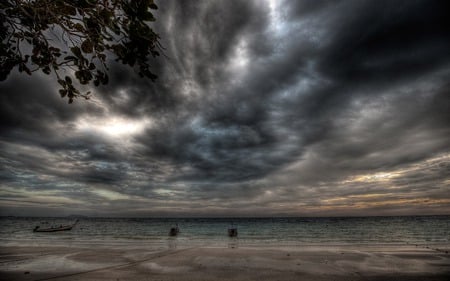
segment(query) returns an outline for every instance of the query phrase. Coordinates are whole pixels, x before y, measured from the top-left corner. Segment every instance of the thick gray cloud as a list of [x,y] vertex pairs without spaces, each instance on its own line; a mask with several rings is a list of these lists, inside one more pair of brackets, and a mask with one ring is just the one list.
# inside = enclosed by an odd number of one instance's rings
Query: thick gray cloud
[[13,74],[9,80],[0,84],[0,214],[54,214],[56,209],[62,214],[79,213],[91,215],[133,216],[188,215],[211,216],[244,215],[305,215],[450,214],[450,84],[450,19],[448,3],[443,1],[216,1],[161,1],[154,27],[161,36],[166,57],[152,62],[159,77],[156,83],[140,79],[132,70],[113,64],[109,86],[92,89],[95,99],[90,102],[79,100],[69,106],[57,96],[56,86],[46,75],[35,75],[31,78]]

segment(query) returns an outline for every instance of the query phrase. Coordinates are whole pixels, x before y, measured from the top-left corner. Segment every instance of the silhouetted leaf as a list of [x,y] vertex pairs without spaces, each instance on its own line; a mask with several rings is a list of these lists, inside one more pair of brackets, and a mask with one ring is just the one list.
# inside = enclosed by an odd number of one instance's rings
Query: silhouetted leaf
[[67,94],[67,90],[63,89],[60,89],[59,92],[62,98],[64,98]]
[[91,53],[93,48],[92,42],[88,39],[82,42],[84,43],[81,44],[81,48],[83,52],[87,53]]

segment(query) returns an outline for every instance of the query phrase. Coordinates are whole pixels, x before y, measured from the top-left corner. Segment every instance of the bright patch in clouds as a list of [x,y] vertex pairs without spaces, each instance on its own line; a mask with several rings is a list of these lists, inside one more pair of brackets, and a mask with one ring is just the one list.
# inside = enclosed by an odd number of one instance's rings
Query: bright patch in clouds
[[395,177],[400,176],[398,175],[400,174],[396,173],[380,172],[382,173],[377,173],[365,175],[357,176],[353,177],[349,180],[345,181],[345,183],[358,182],[383,182],[388,181]]
[[235,50],[235,55],[231,62],[231,66],[233,70],[237,70],[241,69],[244,70],[247,66],[249,62],[247,43],[245,40],[241,40],[237,46]]
[[91,192],[93,193],[104,198],[108,200],[124,200],[129,199],[129,196],[111,190],[101,189],[97,189]]
[[112,137],[124,137],[138,134],[143,132],[152,122],[148,119],[143,119],[137,120],[118,117],[114,117],[110,118],[94,119],[81,118],[77,123],[76,127],[78,131],[86,133],[98,132],[107,136]]

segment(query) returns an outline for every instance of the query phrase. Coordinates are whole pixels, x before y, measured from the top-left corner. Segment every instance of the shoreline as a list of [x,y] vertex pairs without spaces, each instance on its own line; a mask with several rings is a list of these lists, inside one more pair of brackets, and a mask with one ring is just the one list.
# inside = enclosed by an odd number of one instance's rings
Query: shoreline
[[309,246],[285,248],[281,247],[239,247],[210,247],[206,246],[180,247],[169,245],[165,248],[137,247],[108,247],[104,245],[74,245],[63,247],[55,245],[50,247],[38,246],[8,246],[0,245],[0,280],[300,280],[422,280],[447,280],[450,276],[450,255],[427,248],[419,248],[411,245],[381,246],[377,245],[363,246],[359,245],[343,246]]
[[36,239],[0,239],[0,248],[5,247],[64,247],[69,248],[73,247],[78,248],[90,247],[118,249],[143,248],[149,249],[182,248],[188,248],[192,246],[206,248],[236,248],[261,249],[281,249],[326,247],[331,248],[403,248],[408,247],[420,249],[428,249],[450,254],[450,243],[434,242],[421,242],[411,243],[407,242],[401,243],[388,243],[384,242],[374,243],[352,242],[327,242],[308,243],[279,241],[270,243],[238,237],[234,238],[227,237],[221,240],[201,241],[198,239],[193,240],[187,239],[181,236],[173,237],[168,236],[160,239],[114,239],[108,240],[84,239],[59,239],[61,237]]

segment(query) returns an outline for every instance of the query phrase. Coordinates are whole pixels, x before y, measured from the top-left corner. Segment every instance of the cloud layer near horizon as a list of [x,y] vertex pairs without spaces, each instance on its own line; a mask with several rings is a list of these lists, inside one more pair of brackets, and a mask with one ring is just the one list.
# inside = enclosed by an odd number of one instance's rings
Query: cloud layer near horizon
[[12,75],[8,81],[0,84],[0,215],[44,215],[77,214],[111,216],[190,216],[345,215],[450,214],[450,25],[449,4],[445,1],[287,1],[160,1],[155,28],[161,36],[167,57],[154,61],[154,72],[160,75],[156,83],[141,79],[131,70],[114,64],[109,87],[92,89],[96,96],[92,102],[80,100],[69,106],[57,96],[57,86],[45,75],[22,76]]

